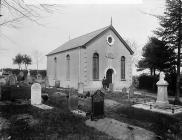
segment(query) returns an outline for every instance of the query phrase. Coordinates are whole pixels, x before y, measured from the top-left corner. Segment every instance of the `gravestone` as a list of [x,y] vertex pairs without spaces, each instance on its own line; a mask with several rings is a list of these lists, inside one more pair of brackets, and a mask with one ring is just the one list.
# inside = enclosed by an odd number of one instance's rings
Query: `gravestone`
[[5,78],[0,78],[0,86],[2,86],[6,85],[6,81]]
[[156,84],[158,87],[157,95],[157,99],[155,105],[157,107],[165,107],[169,106],[168,95],[167,90],[168,82],[164,80],[165,76],[164,72],[160,72],[160,76],[159,80]]
[[79,82],[78,85],[78,92],[79,94],[83,94],[84,87],[84,83]]
[[127,93],[127,89],[124,87],[122,90],[122,94],[126,94]]
[[109,85],[109,90],[112,91],[113,91],[113,84],[111,82]]
[[48,87],[49,87],[49,81],[47,76],[45,79],[45,86]]
[[133,97],[134,93],[134,87],[132,86],[130,86],[129,91],[129,97]]
[[17,81],[17,79],[15,75],[11,74],[9,77],[9,85],[11,86],[12,85],[16,85]]
[[42,77],[40,73],[39,75],[38,73],[37,78],[35,81],[41,84],[42,82]]
[[35,105],[41,104],[41,85],[38,83],[34,83],[31,87],[31,104],[37,104]]
[[30,70],[28,70],[28,72],[27,76],[26,81],[28,84],[32,84],[33,82],[33,80],[31,76],[30,75]]
[[25,80],[23,71],[20,71],[19,75],[17,77],[17,81],[20,82]]
[[1,93],[2,91],[2,85],[3,87],[6,83],[6,80],[5,79],[0,77],[0,101],[2,97]]
[[70,89],[67,89],[68,94],[67,92],[68,96],[68,107],[70,110],[74,110],[78,108],[78,97],[77,92],[73,89],[69,88]]
[[56,80],[55,82],[55,86],[56,88],[60,88],[60,80]]
[[104,117],[104,94],[105,93],[101,92],[101,90],[97,90],[92,96],[92,107],[91,120]]

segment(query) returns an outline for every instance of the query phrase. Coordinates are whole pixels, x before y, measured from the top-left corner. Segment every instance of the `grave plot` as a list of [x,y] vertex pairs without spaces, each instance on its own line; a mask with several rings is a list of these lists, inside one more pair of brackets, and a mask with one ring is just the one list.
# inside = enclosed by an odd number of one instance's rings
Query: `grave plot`
[[182,106],[175,105],[171,105],[163,107],[157,107],[155,106],[155,102],[146,102],[148,103],[138,104],[133,105],[134,108],[140,108],[145,110],[149,110],[151,111],[160,113],[170,115],[174,115],[182,113]]
[[182,106],[177,106],[170,104],[169,105],[168,96],[167,88],[168,86],[168,82],[164,80],[165,76],[164,72],[160,72],[160,78],[158,82],[156,84],[158,87],[157,96],[157,100],[154,102],[147,102],[133,105],[134,108],[140,108],[142,109],[151,111],[165,114],[169,115],[173,115],[177,114],[182,113]]
[[31,87],[31,105],[32,105],[39,108],[44,110],[48,109],[52,109],[53,107],[43,104],[42,103],[41,87],[42,86],[38,83],[34,83]]
[[95,119],[99,118],[104,117],[104,94],[101,90],[97,90],[92,96],[89,96],[90,94],[86,96],[79,95],[79,96],[76,94],[71,94],[70,92],[68,99],[68,103],[69,109],[70,109],[72,113],[82,116],[87,116],[91,115],[92,120]]
[[117,139],[124,140],[152,140],[156,138],[154,133],[145,129],[136,126],[125,124],[127,123],[120,122],[116,120],[109,118],[103,118],[105,119],[100,119],[96,121],[87,120],[86,122],[85,122],[87,126],[93,127],[100,131],[105,133]]
[[91,120],[92,120],[100,118],[103,118],[105,114],[104,111],[104,94],[105,93],[101,92],[101,90],[97,90],[92,96],[92,105]]
[[[88,111],[84,109],[86,107],[85,106],[83,99],[82,101],[81,99],[78,95],[78,92],[75,90],[71,89],[67,89],[67,93],[65,94],[67,94],[68,106],[69,110],[75,115],[83,117],[86,117],[87,112]],[[83,107],[84,107],[84,108],[81,108]]]
[[79,98],[78,103],[78,107],[79,109],[84,111],[88,113],[91,113],[92,99],[92,97],[79,97],[78,100]]

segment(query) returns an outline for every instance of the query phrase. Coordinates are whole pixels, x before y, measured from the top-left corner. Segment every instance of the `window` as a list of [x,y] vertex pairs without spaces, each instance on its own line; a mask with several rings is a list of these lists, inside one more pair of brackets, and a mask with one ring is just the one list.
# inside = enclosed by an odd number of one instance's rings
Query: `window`
[[70,80],[70,56],[68,54],[66,57],[66,64],[67,62],[66,66],[67,64],[66,75],[66,80]]
[[93,80],[99,80],[99,54],[98,53],[94,53],[93,56]]
[[56,79],[57,73],[57,59],[58,58],[54,57],[54,70],[55,76],[54,74],[54,79]]
[[125,57],[123,55],[121,58],[121,80],[125,79]]
[[112,41],[112,37],[108,37],[108,41],[111,45]]
[[112,36],[113,35],[109,35],[108,37],[107,35],[107,42],[110,46],[113,45],[115,40],[114,39]]

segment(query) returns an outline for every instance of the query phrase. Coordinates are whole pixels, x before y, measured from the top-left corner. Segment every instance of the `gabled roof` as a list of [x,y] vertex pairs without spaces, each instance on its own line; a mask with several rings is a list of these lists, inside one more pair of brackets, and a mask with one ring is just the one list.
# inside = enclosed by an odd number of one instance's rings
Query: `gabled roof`
[[110,29],[116,34],[122,43],[123,43],[130,53],[131,54],[133,54],[133,52],[126,42],[125,42],[119,34],[114,28],[112,25],[110,25],[92,32],[89,33],[78,37],[70,40],[65,43],[59,47],[47,54],[47,56],[61,52],[72,49],[83,46],[87,45],[89,43],[94,40],[105,32]]

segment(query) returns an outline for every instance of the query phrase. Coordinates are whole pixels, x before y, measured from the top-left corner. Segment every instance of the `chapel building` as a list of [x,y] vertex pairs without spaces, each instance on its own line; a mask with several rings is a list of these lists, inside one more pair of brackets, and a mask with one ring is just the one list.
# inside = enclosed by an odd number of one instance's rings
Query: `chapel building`
[[82,91],[90,91],[100,89],[102,86],[102,81],[104,77],[106,78],[109,83],[109,88],[111,88],[115,91],[117,90],[121,90],[125,87],[128,88],[132,83],[132,59],[133,51],[123,39],[113,26],[111,25],[70,40],[65,43],[59,47],[47,54],[47,74],[50,86],[54,86],[56,81],[60,81],[60,86],[66,88],[68,87],[78,89]]

